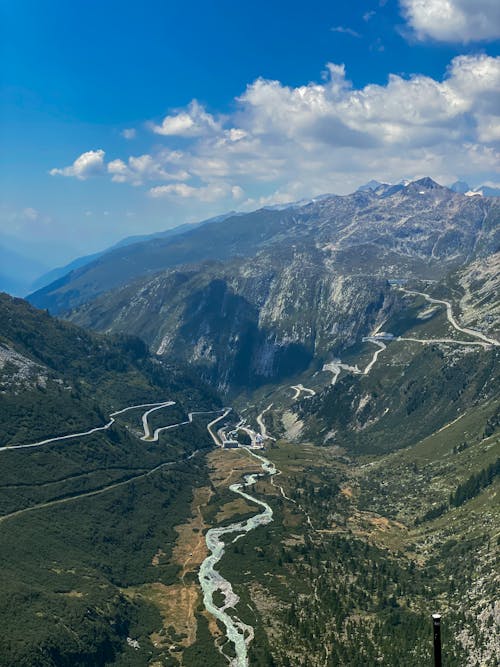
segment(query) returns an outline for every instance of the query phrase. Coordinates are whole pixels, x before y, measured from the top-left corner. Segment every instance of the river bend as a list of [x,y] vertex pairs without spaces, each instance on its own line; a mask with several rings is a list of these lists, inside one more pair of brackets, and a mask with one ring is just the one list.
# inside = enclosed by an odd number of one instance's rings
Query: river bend
[[[260,460],[264,472],[245,475],[242,482],[233,484],[229,487],[231,491],[262,507],[264,510],[246,520],[233,523],[228,526],[212,528],[206,533],[206,543],[210,553],[201,565],[198,576],[203,592],[204,605],[208,611],[225,626],[227,640],[233,644],[235,657],[225,655],[221,646],[220,650],[227,659],[231,667],[248,667],[248,648],[254,637],[254,631],[253,627],[244,623],[233,613],[239,600],[230,583],[220,573],[216,568],[225,552],[224,536],[236,533],[232,543],[255,528],[269,524],[273,519],[273,511],[267,503],[254,497],[244,490],[255,484],[257,480],[265,474],[274,475],[278,472],[273,463],[264,457],[255,453],[249,449],[245,448],[254,457]],[[224,596],[224,603],[219,607],[214,603],[213,596],[217,590]]]

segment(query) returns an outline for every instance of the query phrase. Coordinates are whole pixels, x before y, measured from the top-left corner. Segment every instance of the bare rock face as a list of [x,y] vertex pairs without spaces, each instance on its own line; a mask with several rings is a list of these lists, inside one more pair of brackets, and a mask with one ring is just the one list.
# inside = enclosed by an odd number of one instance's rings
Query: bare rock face
[[253,386],[299,372],[308,367],[312,360],[349,346],[370,331],[382,311],[390,309],[394,301],[386,280],[335,273],[321,252],[304,252],[280,259],[263,251],[256,259],[201,267],[189,273],[170,271],[97,300],[73,314],[70,318],[84,325],[108,331],[125,331],[139,335],[160,355],[173,355],[199,368],[202,376],[223,390],[240,386]]
[[500,290],[500,253],[498,252],[488,257],[476,260],[459,272],[459,284],[463,291],[463,295],[460,301],[460,305],[462,321],[468,326],[474,326],[490,332],[494,335],[500,333],[500,304],[498,297]]
[[[345,196],[325,196],[307,203],[274,210],[264,209],[245,214],[229,215],[175,234],[114,248],[84,266],[72,271],[30,296],[29,300],[36,306],[49,309],[54,314],[63,313],[87,303],[109,290],[122,287],[132,281],[170,268],[196,264],[206,261],[227,261],[237,257],[250,258],[270,249],[279,254],[286,248],[298,251],[314,248],[329,255],[332,261],[346,262],[368,272],[397,268],[398,263],[411,270],[427,274],[444,274],[454,262],[458,266],[476,257],[483,257],[498,250],[500,203],[496,197],[468,197],[441,186],[427,177],[406,185],[386,186]],[[385,260],[386,267],[380,266],[380,260]]]
[[[278,211],[263,210],[223,220],[152,246],[141,244],[120,250],[120,267],[127,252],[132,273],[113,289],[96,296],[95,285],[105,269],[109,273],[118,259],[112,252],[51,292],[48,287],[44,296],[57,306],[75,302],[81,305],[66,315],[78,324],[100,330],[131,333],[142,337],[158,355],[172,354],[198,368],[203,378],[223,389],[257,385],[297,373],[358,341],[398,307],[398,300],[388,283],[416,278],[441,279],[452,271],[462,271],[463,309],[471,319],[495,317],[482,304],[478,290],[491,290],[496,264],[492,254],[498,247],[500,208],[496,198],[466,197],[425,178],[405,186],[383,187],[343,197],[328,196],[301,206]],[[149,273],[160,264],[163,256],[164,271]],[[154,256],[153,265],[146,262]]]
[[49,373],[49,369],[41,365],[36,363],[27,357],[17,352],[10,346],[0,342],[0,393],[5,393],[7,392],[16,393],[21,390],[39,387],[45,387]]

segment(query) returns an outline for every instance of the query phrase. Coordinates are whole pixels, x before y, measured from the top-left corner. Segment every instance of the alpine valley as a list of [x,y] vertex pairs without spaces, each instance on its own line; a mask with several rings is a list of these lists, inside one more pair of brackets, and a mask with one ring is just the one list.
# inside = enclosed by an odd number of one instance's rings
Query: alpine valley
[[0,296],[0,583],[0,667],[116,666],[257,667],[409,666],[430,665],[432,650],[431,612],[442,613],[444,664],[450,667],[495,666],[499,662],[500,430],[500,199],[475,192],[457,192],[426,178],[394,186],[374,182],[348,196],[332,195],[249,213],[232,213],[162,234],[126,241],[88,260],[23,300]]

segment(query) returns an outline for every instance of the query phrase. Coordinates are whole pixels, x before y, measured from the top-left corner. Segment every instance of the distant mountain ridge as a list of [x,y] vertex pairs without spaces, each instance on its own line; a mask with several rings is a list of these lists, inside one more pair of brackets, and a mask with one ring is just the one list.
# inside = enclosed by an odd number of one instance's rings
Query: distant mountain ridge
[[[138,244],[147,244],[191,232],[207,224],[218,223],[233,217],[248,216],[248,213],[231,211],[196,223],[186,223],[164,231],[150,234],[126,237],[112,246],[97,253],[77,258],[68,264],[50,271],[38,277],[35,281],[31,283],[32,293],[28,298],[40,306],[45,299],[44,294],[58,288],[59,281],[64,279],[63,285],[69,281],[69,274],[93,263],[121,248]],[[404,179],[396,184],[384,183],[374,180],[358,188],[357,192],[370,192],[380,197],[388,197],[402,190],[409,185],[409,181]],[[279,211],[295,210],[338,196],[330,194],[325,194],[292,202],[266,206],[258,210]],[[466,183],[457,181],[449,189],[462,194],[476,192],[485,196],[500,196],[500,190],[483,186],[472,192]],[[153,261],[149,270],[162,270],[161,262]],[[29,285],[25,284],[21,292],[26,292]],[[132,278],[136,270],[131,270]],[[6,292],[9,284],[6,280]]]
[[[118,249],[30,298],[40,306],[59,312],[80,325],[102,331],[127,332],[142,337],[156,353],[169,355],[197,368],[202,378],[224,391],[271,382],[307,368],[312,363],[320,364],[356,343],[399,306],[396,290],[391,290],[389,281],[424,279],[439,280],[470,263],[488,258],[498,249],[500,238],[500,202],[493,198],[463,196],[426,178],[405,185],[383,186],[345,196],[329,196],[300,207],[281,210],[265,209],[234,217],[175,236]],[[472,297],[467,301],[471,319],[483,319],[481,305]],[[494,284],[488,274],[483,287],[489,295]]]
[[[457,193],[464,194],[469,194],[469,196],[473,194],[496,197],[500,196],[500,188],[484,185],[480,185],[472,189],[466,181],[458,180],[447,186],[451,190]],[[370,191],[377,192],[380,194],[388,192],[391,188],[409,185],[410,181],[403,179],[395,184],[382,182],[375,180],[371,180],[358,188],[358,191]]]
[[77,258],[64,266],[53,269],[37,278],[30,286],[32,291],[37,291],[52,283],[57,281],[66,275],[98,259],[104,255],[116,249],[139,243],[150,241],[155,239],[168,238],[196,228],[200,226],[225,219],[230,216],[236,214],[235,210],[206,220],[195,223],[185,223],[174,227],[165,231],[142,235],[137,235],[126,237],[113,245],[99,252]]
[[[28,297],[34,305],[59,313],[75,308],[108,290],[122,286],[138,278],[176,266],[211,260],[226,260],[235,256],[248,257],[272,244],[299,242],[305,236],[312,237],[319,229],[323,241],[327,243],[356,245],[373,241],[380,245],[382,226],[386,246],[393,246],[399,236],[398,246],[419,239],[410,254],[420,255],[431,263],[435,259],[451,259],[452,253],[446,251],[455,243],[469,245],[469,250],[457,247],[456,252],[470,252],[474,246],[471,238],[485,231],[474,226],[461,230],[457,217],[461,215],[479,220],[495,208],[497,200],[483,197],[469,198],[439,185],[430,179],[421,179],[407,185],[381,185],[375,190],[359,191],[347,196],[328,196],[296,208],[292,206],[281,210],[261,209],[250,213],[229,215],[209,225],[203,224],[178,234],[155,238],[130,245],[113,249],[84,266],[73,271]],[[433,241],[429,250],[422,246],[422,235]],[[433,209],[440,220],[430,220],[429,213]],[[448,219],[458,221],[452,224],[454,231],[446,228]],[[480,243],[475,252],[482,248]]]
[[[246,476],[233,451],[212,451],[206,464],[199,449],[212,446],[206,427],[213,415],[186,420],[188,410],[217,410],[224,394],[225,434],[255,428],[270,435],[265,455],[281,473],[277,482],[258,489],[274,513],[274,524],[240,540],[226,541],[220,576],[227,576],[256,631],[248,662],[263,665],[386,664],[419,667],[430,662],[429,610],[446,601],[447,656],[451,665],[490,664],[495,652],[496,546],[498,527],[500,306],[500,199],[456,192],[428,178],[394,184],[376,183],[348,196],[331,195],[228,217],[165,237],[148,239],[114,248],[32,296],[70,322],[0,294],[0,435],[8,445],[105,423],[112,409],[141,403],[105,431],[74,440],[71,445],[5,452],[0,499],[3,540],[0,552],[0,607],[9,665],[47,665],[72,664],[85,651],[85,665],[150,665],[156,660],[194,665],[219,664],[222,626],[206,627],[195,576],[205,553],[186,570],[187,558],[197,557],[207,529],[246,517],[231,494],[236,475]],[[163,604],[192,590],[192,614],[186,622],[177,605]],[[146,418],[162,439],[142,438]],[[10,519],[37,503],[38,510],[17,521]],[[149,406],[167,398],[177,402],[166,409]],[[186,648],[178,641],[190,632],[194,643]]]
[[42,272],[46,268],[41,261],[24,252],[22,248],[17,250],[14,243],[5,239],[0,238],[0,291],[4,291],[17,295],[25,294],[31,288],[33,279]]

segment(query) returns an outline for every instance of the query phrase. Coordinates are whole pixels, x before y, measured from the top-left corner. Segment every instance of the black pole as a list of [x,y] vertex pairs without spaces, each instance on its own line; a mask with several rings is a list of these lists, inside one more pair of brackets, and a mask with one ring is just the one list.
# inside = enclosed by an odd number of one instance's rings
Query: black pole
[[435,667],[442,667],[441,648],[441,628],[440,630],[441,614],[432,614],[433,624],[433,628],[434,650],[434,661]]

